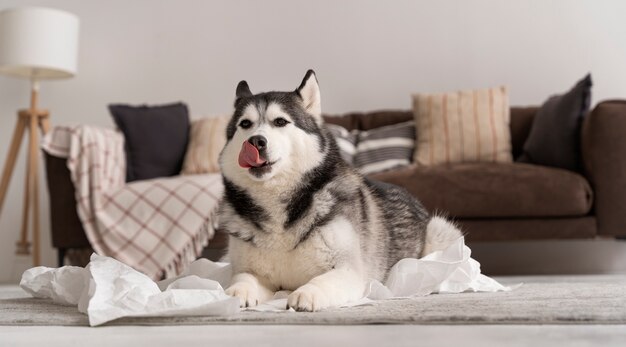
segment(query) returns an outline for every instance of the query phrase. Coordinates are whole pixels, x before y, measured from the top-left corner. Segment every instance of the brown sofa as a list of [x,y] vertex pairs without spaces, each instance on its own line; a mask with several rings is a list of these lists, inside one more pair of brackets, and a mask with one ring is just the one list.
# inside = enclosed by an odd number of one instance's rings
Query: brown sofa
[[[449,216],[459,223],[469,241],[587,238],[599,236],[618,237],[626,235],[626,101],[606,101],[598,104],[586,118],[581,134],[583,159],[585,164],[585,174],[542,166],[518,163],[503,164],[487,163],[472,163],[423,167],[413,166],[372,175],[373,178],[403,186],[422,201],[429,210]],[[46,155],[46,165],[51,208],[52,245],[59,249],[60,263],[67,249],[90,247],[76,213],[74,191],[64,159]],[[412,112],[408,111],[381,111],[365,113],[354,113],[338,116],[325,116],[327,122],[339,124],[349,129],[370,129],[413,119]],[[512,107],[511,112],[511,128],[513,157],[518,157],[537,111],[536,107]],[[208,248],[223,249],[226,245],[226,237],[219,232]]]

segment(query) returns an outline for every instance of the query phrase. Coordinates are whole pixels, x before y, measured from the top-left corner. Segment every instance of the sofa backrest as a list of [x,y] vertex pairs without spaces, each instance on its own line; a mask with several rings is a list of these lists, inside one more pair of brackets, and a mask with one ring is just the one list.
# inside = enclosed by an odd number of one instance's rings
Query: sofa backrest
[[524,142],[528,138],[534,117],[540,107],[511,107],[511,119],[510,124],[512,147],[513,157],[514,161],[518,156],[522,154]]
[[[380,110],[369,112],[354,112],[341,115],[324,115],[325,122],[340,125],[349,130],[357,129],[362,130],[366,130],[411,120],[413,119],[413,113],[409,110]],[[538,107],[511,107],[511,120],[510,125],[512,144],[513,157],[515,158],[521,154],[523,145],[529,133],[532,123],[533,118],[537,112]]]

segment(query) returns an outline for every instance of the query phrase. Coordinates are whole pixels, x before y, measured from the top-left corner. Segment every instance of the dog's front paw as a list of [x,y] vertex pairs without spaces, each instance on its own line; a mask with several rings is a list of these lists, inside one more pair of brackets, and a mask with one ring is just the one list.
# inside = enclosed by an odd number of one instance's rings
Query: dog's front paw
[[240,301],[240,307],[253,307],[259,305],[259,291],[256,285],[246,282],[238,282],[235,283],[225,290],[225,294],[238,298]]
[[314,284],[309,283],[302,286],[288,296],[288,301],[287,308],[292,308],[298,311],[305,311],[310,312],[317,311],[329,307],[329,299],[326,293],[320,288]]

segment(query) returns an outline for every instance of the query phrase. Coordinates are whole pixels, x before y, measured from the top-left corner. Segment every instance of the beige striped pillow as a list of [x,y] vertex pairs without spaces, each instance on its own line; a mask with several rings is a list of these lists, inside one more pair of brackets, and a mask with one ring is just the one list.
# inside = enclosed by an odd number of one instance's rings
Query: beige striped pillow
[[413,110],[416,123],[416,149],[413,160],[419,165],[425,166],[449,163],[474,162],[512,162],[511,142],[509,125],[510,119],[509,99],[506,87],[472,90],[436,94],[413,94]]
[[189,142],[183,165],[182,174],[198,174],[219,172],[220,170],[218,159],[220,153],[226,142],[226,128],[231,116],[224,116],[222,117],[210,117],[193,120],[191,126]]

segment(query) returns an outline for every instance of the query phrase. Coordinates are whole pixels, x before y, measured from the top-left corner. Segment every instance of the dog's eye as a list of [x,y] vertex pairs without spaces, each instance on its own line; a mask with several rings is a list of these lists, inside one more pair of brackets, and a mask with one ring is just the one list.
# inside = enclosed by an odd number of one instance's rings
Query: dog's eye
[[287,125],[290,122],[283,118],[276,118],[273,122],[275,126],[279,127],[283,127]]
[[252,122],[250,120],[244,119],[239,124],[240,127],[244,129],[247,129],[251,127],[252,126]]

